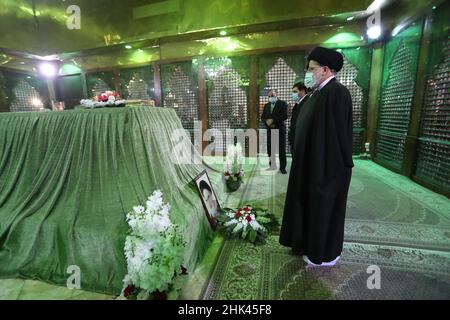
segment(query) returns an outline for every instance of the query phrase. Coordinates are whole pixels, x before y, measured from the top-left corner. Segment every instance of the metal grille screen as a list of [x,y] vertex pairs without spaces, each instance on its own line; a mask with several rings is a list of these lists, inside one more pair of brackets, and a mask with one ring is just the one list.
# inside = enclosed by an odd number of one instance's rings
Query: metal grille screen
[[423,109],[422,111],[421,130],[416,171],[416,176],[445,189],[450,191],[450,40],[447,36],[442,46],[443,60],[434,67],[433,71],[427,78]]
[[[226,129],[247,129],[247,93],[243,88],[246,84],[240,73],[234,67],[231,58],[221,58],[207,59],[205,63],[205,70],[207,79],[208,114],[209,128],[214,129],[219,129],[225,137]],[[219,150],[225,151],[225,145],[224,141],[216,141],[216,145]]]
[[352,98],[353,114],[353,153],[357,154],[361,153],[362,139],[362,135],[364,131],[365,123],[364,101],[364,97],[362,88],[354,81],[358,75],[358,70],[348,59],[344,58],[344,63],[343,67],[336,77],[338,81],[345,85],[350,92]]
[[22,111],[42,111],[47,108],[51,109],[51,105],[50,101],[47,81],[35,75],[3,70],[0,70],[0,99],[4,99],[6,110],[13,112]]
[[17,83],[13,90],[15,95],[14,101],[10,104],[10,112],[29,111],[44,111],[44,105],[42,99],[40,95],[35,88],[31,86],[28,82],[22,80]]
[[151,100],[154,96],[154,90],[153,69],[150,65],[145,67],[125,69],[120,70],[119,75],[120,87],[121,95],[125,98],[131,100]]
[[400,168],[403,160],[405,138],[407,133],[410,117],[410,111],[414,92],[415,74],[411,72],[410,66],[416,64],[416,60],[410,49],[401,41],[396,49],[394,54],[388,66],[388,76],[387,81],[382,88],[381,101],[378,123],[376,154],[376,158],[388,162],[395,167]]
[[185,63],[164,65],[161,68],[163,106],[174,109],[181,120],[183,127],[191,132],[191,139],[193,139],[194,120],[195,121],[199,119],[198,112],[198,95],[197,76],[192,67],[192,63],[190,61]]
[[98,72],[100,73],[88,74],[86,75],[87,89],[89,98],[90,98],[101,92],[110,90],[114,90],[115,86],[114,85],[115,80],[114,76],[112,72]]

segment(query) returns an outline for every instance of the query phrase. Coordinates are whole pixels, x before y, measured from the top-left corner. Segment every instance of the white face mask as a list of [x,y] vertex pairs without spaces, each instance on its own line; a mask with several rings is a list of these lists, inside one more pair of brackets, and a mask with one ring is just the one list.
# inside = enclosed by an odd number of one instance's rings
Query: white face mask
[[269,97],[269,102],[271,103],[275,103],[277,100],[277,98],[275,97]]
[[313,77],[313,73],[311,72],[306,72],[304,82],[305,86],[309,88],[314,88],[315,85],[315,81]]

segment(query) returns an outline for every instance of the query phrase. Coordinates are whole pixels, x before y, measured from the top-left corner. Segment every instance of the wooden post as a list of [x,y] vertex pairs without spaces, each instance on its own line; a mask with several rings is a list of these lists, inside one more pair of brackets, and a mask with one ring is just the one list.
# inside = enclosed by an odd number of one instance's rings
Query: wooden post
[[204,134],[208,127],[208,112],[207,99],[206,76],[204,64],[204,57],[200,57],[198,60],[198,96],[199,110],[198,108],[199,119],[202,123],[202,151],[204,150],[207,144],[203,139]]
[[86,73],[84,71],[81,73],[81,77],[83,92],[83,97],[86,99],[92,99],[91,94],[92,93],[88,92],[87,86]]
[[248,128],[255,129],[255,131],[258,127],[258,119],[259,115],[258,104],[258,95],[257,72],[257,55],[251,55],[250,60],[250,75],[249,94],[249,98],[248,121]]
[[373,49],[371,67],[370,80],[369,95],[367,113],[367,123],[366,138],[370,145],[370,150],[371,158],[374,158],[375,154],[376,136],[377,125],[378,117],[378,112],[380,104],[381,88],[383,72],[384,54],[384,43],[374,43]]
[[161,75],[161,71],[160,64],[156,62],[153,62],[152,65],[153,65],[154,85],[155,101],[155,105],[158,106],[162,107],[162,94]]
[[115,91],[120,94],[122,95],[120,79],[120,72],[119,68],[114,68],[113,71],[114,81]]
[[423,30],[421,39],[417,70],[415,82],[415,87],[410,119],[407,137],[406,138],[404,155],[401,174],[410,177],[413,175],[418,143],[418,139],[420,132],[420,122],[423,104],[425,89],[425,71],[427,64],[431,30],[431,16],[427,15],[423,23]]
[[53,110],[55,110],[55,103],[57,100],[55,86],[55,81],[58,81],[55,79],[48,79],[47,82],[47,87],[49,95],[50,108]]
[[5,112],[9,111],[6,105],[6,97],[5,99],[4,94],[0,93],[0,112]]
[[[9,111],[7,105],[6,98],[6,94],[3,87],[1,81],[0,84],[0,112],[7,112]],[[1,75],[1,70],[0,72],[0,77]]]

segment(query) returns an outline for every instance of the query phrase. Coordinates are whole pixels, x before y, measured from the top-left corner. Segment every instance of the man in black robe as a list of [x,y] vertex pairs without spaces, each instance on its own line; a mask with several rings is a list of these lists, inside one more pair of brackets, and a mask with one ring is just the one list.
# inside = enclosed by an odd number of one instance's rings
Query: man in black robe
[[[275,156],[278,150],[279,154],[280,168],[281,173],[285,174],[287,173],[286,168],[287,163],[286,156],[286,130],[285,121],[288,117],[288,107],[286,102],[278,99],[277,94],[275,90],[269,90],[268,94],[269,102],[264,107],[261,119],[264,123],[267,130],[267,148],[270,161],[270,166],[269,170],[276,170],[276,160]],[[278,134],[278,140],[275,140],[277,145],[272,145],[272,134]]]
[[293,85],[292,90],[292,99],[296,105],[293,106],[290,124],[290,127],[288,135],[288,139],[292,153],[295,138],[296,122],[301,108],[304,104],[308,98],[307,94],[308,90],[306,86],[302,82],[298,82]]
[[339,260],[343,245],[346,204],[353,164],[352,157],[352,102],[349,90],[335,79],[336,73],[340,71],[343,65],[343,58],[340,53],[326,48],[316,47],[308,57],[308,71],[305,77],[305,85],[314,89],[301,109],[296,124],[295,142],[280,237],[281,244],[292,248],[293,253],[303,255],[303,259],[310,265],[319,265],[326,266],[333,265]]

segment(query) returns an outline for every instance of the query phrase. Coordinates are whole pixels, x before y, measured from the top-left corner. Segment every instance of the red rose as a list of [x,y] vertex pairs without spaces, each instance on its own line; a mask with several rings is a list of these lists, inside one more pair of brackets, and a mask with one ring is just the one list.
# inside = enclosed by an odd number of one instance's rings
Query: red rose
[[252,219],[249,214],[248,216],[247,214],[246,219],[249,223],[252,221]]
[[238,218],[242,215],[240,208],[236,213],[235,217]]
[[245,212],[248,212],[249,210],[248,206],[247,208],[246,206],[244,209]]
[[127,298],[128,298],[128,296],[132,293],[133,293],[136,288],[134,285],[129,285],[125,288],[124,293],[124,297]]
[[108,101],[108,95],[106,93],[102,93],[100,96],[100,101],[104,102]]
[[157,290],[153,292],[152,293],[153,299],[156,300],[167,300],[167,293],[165,292],[160,292]]

